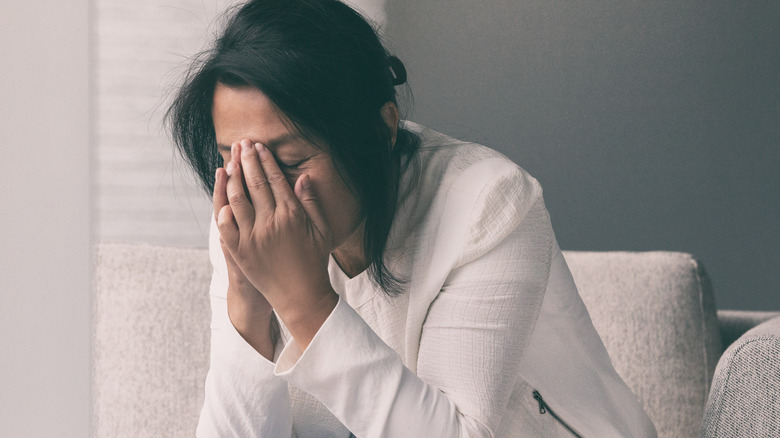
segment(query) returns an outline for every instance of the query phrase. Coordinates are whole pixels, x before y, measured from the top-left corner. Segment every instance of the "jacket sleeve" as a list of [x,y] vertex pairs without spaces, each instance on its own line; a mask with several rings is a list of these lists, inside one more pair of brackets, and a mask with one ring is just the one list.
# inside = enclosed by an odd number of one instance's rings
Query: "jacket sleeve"
[[[277,362],[275,372],[289,383],[315,396],[357,437],[494,437],[506,412],[510,394],[517,377],[516,368],[528,343],[541,306],[549,274],[553,238],[549,218],[538,190],[533,200],[523,199],[524,206],[501,204],[503,198],[493,191],[507,189],[500,183],[479,196],[494,213],[475,212],[469,225],[469,231],[485,225],[492,227],[508,211],[523,211],[520,218],[508,218],[511,229],[501,233],[489,233],[494,241],[488,245],[483,238],[465,239],[474,248],[463,248],[469,259],[450,272],[428,310],[421,334],[416,374],[404,366],[399,355],[380,339],[353,309],[341,300],[304,352],[300,351],[294,342],[288,343]],[[510,174],[505,182],[511,184],[512,178]]]
[[[216,223],[212,220],[209,241],[209,251],[213,272],[210,288],[210,298],[212,314],[211,331],[210,368],[205,381],[205,398],[197,430],[197,437],[290,437],[292,433],[291,409],[287,383],[273,374],[274,365],[253,349],[234,328],[228,317],[226,298],[228,280],[224,256],[221,251]],[[277,351],[281,350],[282,345],[277,345]]]

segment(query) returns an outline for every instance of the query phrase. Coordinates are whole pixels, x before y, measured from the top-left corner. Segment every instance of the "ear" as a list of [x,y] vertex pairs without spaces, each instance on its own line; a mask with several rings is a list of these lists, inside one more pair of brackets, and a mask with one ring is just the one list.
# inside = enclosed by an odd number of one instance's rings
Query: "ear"
[[397,136],[397,132],[399,120],[399,114],[398,109],[395,103],[389,101],[384,104],[380,110],[382,118],[389,129],[391,134],[391,150],[395,144]]

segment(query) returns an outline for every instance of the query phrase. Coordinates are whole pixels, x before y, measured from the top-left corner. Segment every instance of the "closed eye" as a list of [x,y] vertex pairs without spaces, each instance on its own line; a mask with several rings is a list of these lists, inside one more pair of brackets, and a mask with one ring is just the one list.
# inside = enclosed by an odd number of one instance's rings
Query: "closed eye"
[[278,162],[279,167],[283,170],[288,170],[292,171],[294,170],[298,170],[299,168],[307,159],[305,159],[294,163],[290,163],[290,164],[279,161]]

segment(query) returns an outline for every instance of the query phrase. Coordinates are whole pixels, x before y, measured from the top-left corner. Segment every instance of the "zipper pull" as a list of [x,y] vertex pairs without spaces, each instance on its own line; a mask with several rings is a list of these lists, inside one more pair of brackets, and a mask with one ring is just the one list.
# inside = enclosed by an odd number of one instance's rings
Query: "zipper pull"
[[536,390],[535,391],[534,389],[533,394],[534,399],[538,401],[540,414],[545,414],[547,410],[546,409],[545,404],[540,393]]

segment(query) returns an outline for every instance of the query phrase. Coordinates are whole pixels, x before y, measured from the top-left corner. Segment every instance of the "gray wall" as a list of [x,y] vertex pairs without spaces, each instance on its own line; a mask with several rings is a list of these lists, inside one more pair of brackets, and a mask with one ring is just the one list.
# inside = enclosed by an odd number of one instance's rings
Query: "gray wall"
[[91,217],[90,188],[89,1],[42,0],[38,1],[4,1],[0,7],[0,130],[4,159],[0,181],[3,191],[0,207],[0,346],[0,437],[90,437],[90,221]]
[[703,262],[712,278],[719,308],[780,309],[780,8],[779,2],[609,1],[572,2],[564,1],[459,0],[447,1],[396,0],[387,3],[387,33],[390,43],[407,65],[415,102],[412,119],[449,134],[484,143],[507,154],[541,181],[560,245],[567,250],[674,250],[692,253]]

